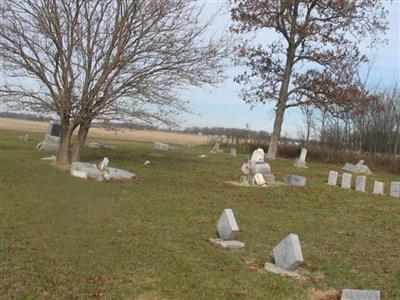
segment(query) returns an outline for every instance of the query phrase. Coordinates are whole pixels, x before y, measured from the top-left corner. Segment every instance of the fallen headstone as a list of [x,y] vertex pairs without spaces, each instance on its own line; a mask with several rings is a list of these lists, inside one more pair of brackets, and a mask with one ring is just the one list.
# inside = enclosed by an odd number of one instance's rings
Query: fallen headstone
[[234,240],[234,239],[239,231],[239,228],[233,213],[232,209],[224,209],[217,223],[217,228],[219,239],[215,239],[211,238],[210,241],[214,245],[229,249],[238,249],[242,248],[246,245],[242,242]]
[[103,148],[103,144],[96,142],[91,142],[88,144],[88,148],[95,149],[99,149]]
[[331,171],[329,172],[328,181],[328,185],[335,186],[337,185],[338,174],[339,173],[335,171]]
[[366,176],[357,176],[356,179],[356,186],[355,190],[359,192],[365,192],[366,184]]
[[75,163],[74,161],[71,165],[70,171],[78,171],[82,173],[86,173],[86,177],[89,178],[98,179],[99,177],[103,178],[103,175],[101,171],[93,164],[85,162],[81,162],[77,161]]
[[368,166],[364,165],[364,161],[362,160],[361,160],[356,164],[346,163],[343,167],[342,169],[347,172],[359,174],[372,175],[372,173]]
[[396,181],[398,182],[391,182],[390,193],[390,195],[391,197],[400,198],[400,181]]
[[286,270],[295,271],[302,262],[303,264],[303,257],[299,239],[298,235],[291,233],[282,240],[278,245],[273,248],[273,252],[275,263],[277,267],[282,268]]
[[306,160],[307,150],[306,148],[302,148],[301,151],[300,156],[295,162],[293,166],[299,168],[308,168],[306,164]]
[[154,145],[154,149],[162,151],[168,151],[170,147],[168,144],[167,144],[156,142]]
[[341,297],[341,300],[380,300],[380,291],[378,290],[365,290],[347,289],[343,289]]
[[373,194],[385,195],[384,194],[384,183],[379,181],[375,181],[374,183]]
[[135,174],[121,169],[109,167],[106,170],[109,176],[109,179],[114,180],[129,180],[135,178],[136,176]]
[[291,174],[285,177],[285,181],[288,185],[295,186],[305,186],[306,184],[306,177]]
[[71,170],[70,173],[72,176],[84,179],[87,179],[88,177],[87,173],[82,171],[75,170]]
[[347,173],[343,173],[342,176],[341,187],[344,189],[349,189],[351,188],[352,174]]

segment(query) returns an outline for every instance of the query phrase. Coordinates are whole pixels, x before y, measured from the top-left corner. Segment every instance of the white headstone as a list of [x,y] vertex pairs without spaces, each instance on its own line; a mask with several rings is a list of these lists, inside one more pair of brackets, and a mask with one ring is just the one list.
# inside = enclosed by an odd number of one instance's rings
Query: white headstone
[[378,290],[365,290],[347,289],[343,289],[341,297],[341,300],[380,300],[380,291]]
[[253,182],[252,181],[253,185],[255,185],[262,186],[266,184],[265,180],[262,174],[258,173],[254,175]]
[[341,187],[345,189],[349,189],[351,188],[352,174],[347,173],[343,173],[342,178]]
[[217,226],[218,234],[221,240],[234,240],[235,237],[239,230],[238,226],[233,213],[232,209],[224,209],[218,221]]
[[328,181],[328,185],[335,186],[337,185],[338,173],[339,172],[334,171],[330,171],[329,174]]
[[374,183],[374,187],[373,192],[375,194],[384,195],[384,183],[379,181],[375,181]]
[[302,148],[301,151],[299,159],[300,159],[300,160],[305,162],[306,160],[307,150],[306,148]]
[[391,182],[390,192],[390,196],[393,197],[395,197],[400,198],[400,181],[396,181],[398,182]]
[[235,148],[231,148],[230,151],[230,155],[232,156],[236,156],[237,154],[237,149]]
[[264,156],[265,154],[263,149],[259,148],[255,150],[252,155],[251,160],[257,162],[264,162]]
[[361,167],[364,165],[364,160],[360,160],[356,165],[356,166]]
[[359,192],[365,192],[366,184],[366,176],[357,176],[356,179],[356,186],[355,190]]
[[103,172],[106,171],[107,168],[109,163],[109,159],[106,157],[104,157],[102,161],[99,165],[99,170]]
[[278,267],[292,271],[296,270],[299,265],[303,262],[303,257],[300,244],[299,238],[297,234],[291,233],[282,240],[278,245],[273,248],[273,252],[275,263]]

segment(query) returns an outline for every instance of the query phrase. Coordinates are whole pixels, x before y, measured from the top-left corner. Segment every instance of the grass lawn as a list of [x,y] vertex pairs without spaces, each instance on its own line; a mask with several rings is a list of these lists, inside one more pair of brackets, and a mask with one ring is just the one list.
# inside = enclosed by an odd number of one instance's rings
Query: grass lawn
[[[329,169],[340,170],[339,166],[308,162],[309,169],[304,170],[292,168],[292,160],[277,160],[270,163],[277,180],[290,173],[308,176],[308,187],[246,188],[228,185],[225,181],[239,179],[241,163],[249,156],[241,152],[236,158],[220,153],[203,160],[198,157],[211,147],[186,148],[180,145],[168,152],[157,152],[152,144],[114,141],[118,149],[85,149],[83,161],[99,162],[106,155],[110,160],[110,165],[132,171],[138,175],[137,181],[123,184],[105,182],[101,183],[75,178],[39,159],[51,153],[36,152],[34,148],[45,134],[31,134],[32,141],[25,143],[17,138],[22,133],[0,130],[0,159],[1,279],[0,286],[2,299],[85,299],[93,297],[110,299],[309,299],[311,289],[322,290],[350,288],[380,289],[383,299],[400,299],[400,199],[344,190],[325,185]],[[299,235],[305,262],[303,268],[312,273],[307,281],[302,282],[263,272],[264,262],[272,260],[272,248],[291,231]],[[208,237],[216,237],[216,223],[223,208],[233,208],[241,232],[237,239],[246,243],[245,250],[233,252],[216,248],[209,244]],[[391,180],[400,180],[400,175],[377,173],[368,178],[367,187],[370,192],[375,179],[384,179],[386,192]],[[144,160],[151,160],[151,165],[143,166]]]

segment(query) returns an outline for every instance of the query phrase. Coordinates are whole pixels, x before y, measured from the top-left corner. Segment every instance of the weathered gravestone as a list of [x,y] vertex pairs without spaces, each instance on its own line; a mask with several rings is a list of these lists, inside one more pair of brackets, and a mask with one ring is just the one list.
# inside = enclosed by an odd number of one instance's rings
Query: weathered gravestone
[[305,186],[306,184],[306,177],[291,174],[285,177],[285,182],[290,185],[293,186]]
[[385,195],[384,194],[384,183],[379,181],[375,181],[374,184],[373,194]]
[[366,176],[357,176],[356,179],[356,186],[355,190],[359,192],[365,192],[366,186]]
[[380,300],[380,291],[378,290],[365,290],[347,289],[343,289],[341,297],[341,300]]
[[343,173],[342,176],[341,187],[345,189],[350,189],[351,187],[352,175],[348,173]]
[[162,151],[168,151],[170,146],[167,144],[156,142],[155,141],[154,148],[154,149]]
[[337,185],[338,174],[339,173],[335,171],[331,171],[329,172],[328,181],[328,185],[335,186]]
[[[135,178],[136,176],[135,174],[121,169],[109,167],[106,169],[107,175],[105,175],[106,180],[107,179],[116,180],[129,180]],[[108,178],[106,178],[107,176]]]
[[369,175],[373,174],[372,173],[368,166],[364,165],[364,160],[360,160],[357,164],[354,164],[346,163],[342,169],[347,172],[359,174],[359,173]]
[[42,150],[50,150],[57,151],[59,147],[61,132],[61,126],[58,122],[54,121],[50,121],[49,124],[48,132],[45,136],[44,140],[37,145],[35,149]]
[[254,185],[261,186],[265,186],[266,184],[265,180],[262,174],[258,173],[254,175],[252,184]]
[[231,148],[230,151],[230,156],[232,156],[236,157],[237,155],[237,149],[235,148]]
[[[99,179],[104,177],[101,171],[93,164],[85,162],[81,162],[77,161],[78,162],[73,162],[71,165],[70,172],[71,170],[71,175],[83,178],[92,178],[97,180],[101,180]],[[81,176],[76,176],[79,174]],[[74,171],[78,171],[79,172],[74,172]],[[84,175],[82,174],[86,174],[86,176]]]
[[232,209],[224,209],[217,223],[217,228],[219,239],[210,239],[211,243],[218,246],[229,249],[237,249],[242,248],[246,245],[239,241],[234,240],[239,230],[236,220],[233,213]]
[[300,156],[296,161],[293,166],[299,168],[309,168],[306,165],[306,160],[307,150],[306,148],[302,148],[301,151]]
[[284,269],[293,271],[297,269],[300,264],[303,263],[303,257],[299,239],[298,235],[291,233],[282,240],[278,245],[273,248],[273,253],[276,266]]
[[400,198],[400,181],[396,181],[398,182],[391,182],[390,192],[390,196],[393,197]]

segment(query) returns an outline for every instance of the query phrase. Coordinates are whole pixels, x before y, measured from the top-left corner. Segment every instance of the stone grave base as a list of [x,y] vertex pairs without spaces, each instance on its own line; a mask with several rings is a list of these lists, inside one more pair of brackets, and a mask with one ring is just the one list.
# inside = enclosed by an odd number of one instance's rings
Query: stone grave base
[[268,272],[280,275],[280,276],[289,277],[301,280],[305,280],[306,278],[297,271],[292,271],[281,268],[276,266],[275,264],[266,262],[264,266],[264,269]]
[[284,182],[275,180],[274,183],[275,184],[268,185],[268,184],[261,186],[256,185],[252,185],[248,183],[244,182],[230,181],[225,181],[225,183],[236,186],[245,187],[265,188],[268,188],[280,186],[286,186],[288,185]]
[[233,240],[225,241],[225,240],[210,238],[209,240],[211,244],[215,245],[216,246],[231,250],[240,249],[245,247],[245,243],[239,241]]

